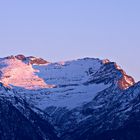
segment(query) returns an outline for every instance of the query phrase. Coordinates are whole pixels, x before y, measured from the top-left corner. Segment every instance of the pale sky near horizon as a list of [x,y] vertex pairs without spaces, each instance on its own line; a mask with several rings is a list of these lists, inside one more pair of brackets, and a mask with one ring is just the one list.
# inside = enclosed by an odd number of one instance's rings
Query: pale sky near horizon
[[73,59],[85,57],[94,57],[103,59],[107,58],[118,63],[128,74],[134,77],[137,81],[140,80],[140,65],[139,61],[140,57],[140,1],[138,0],[0,0],[0,57],[11,55],[19,54],[32,55],[42,57],[50,61],[57,61]]

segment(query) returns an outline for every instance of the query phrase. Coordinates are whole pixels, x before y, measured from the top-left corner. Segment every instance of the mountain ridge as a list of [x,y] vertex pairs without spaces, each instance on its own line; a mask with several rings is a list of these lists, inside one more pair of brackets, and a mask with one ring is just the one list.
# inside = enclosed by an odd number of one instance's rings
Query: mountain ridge
[[[60,65],[59,64],[63,66],[64,64],[65,66],[65,63],[76,61],[88,60],[89,59],[89,60],[92,59],[91,60],[95,58],[92,58],[86,58],[74,60],[68,61],[64,61],[53,63],[47,61],[41,58],[32,56],[27,57],[21,54],[14,56],[12,55],[4,58],[4,59],[8,59],[19,60],[26,63],[26,64],[31,65],[43,65],[56,64]],[[94,59],[105,65],[110,64],[112,63],[114,67],[114,69],[115,69],[119,70],[122,74],[122,78],[118,81],[118,84],[121,89],[126,89],[134,84],[135,84],[135,82],[134,78],[131,78],[133,77],[127,75],[124,70],[119,67],[115,62],[112,62],[107,59],[102,60],[96,59]],[[53,88],[53,85],[52,86]]]

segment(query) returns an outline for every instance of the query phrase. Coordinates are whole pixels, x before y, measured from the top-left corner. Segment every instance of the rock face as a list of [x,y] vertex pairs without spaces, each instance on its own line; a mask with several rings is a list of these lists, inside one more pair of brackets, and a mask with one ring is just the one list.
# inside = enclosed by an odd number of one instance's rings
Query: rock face
[[33,56],[25,57],[24,55],[20,54],[15,56],[12,55],[4,58],[7,59],[17,59],[23,61],[21,62],[26,62],[27,63],[28,62],[30,64],[35,64],[40,65],[49,63],[49,62],[41,58],[38,58]]
[[40,65],[44,64],[48,64],[49,62],[41,58],[37,58],[32,56],[26,58],[30,61],[28,62],[33,65],[33,64]]
[[135,83],[134,79],[130,76],[127,75],[116,63],[112,62],[110,62],[104,63],[104,61],[103,61],[104,65],[95,73],[93,75],[91,71],[91,75],[92,75],[90,82],[89,80],[89,83],[102,83],[104,81],[106,83],[113,83],[115,85],[117,84],[118,87],[123,90],[128,88],[134,85]]
[[126,74],[117,64],[108,60],[102,60],[90,58],[87,58],[64,62],[52,63],[48,63],[47,61],[33,57],[26,57],[22,55],[13,56],[0,59],[0,78],[1,82],[0,93],[0,139],[7,140],[10,138],[14,140],[18,139],[49,140],[58,140],[56,139],[65,140],[136,140],[140,139],[140,97],[140,83],[135,83],[134,79]]
[[135,82],[133,78],[125,73],[125,71],[120,68],[117,64],[115,64],[116,68],[117,69],[122,73],[122,77],[121,78],[118,82],[120,88],[122,89],[126,89],[130,87],[135,84]]

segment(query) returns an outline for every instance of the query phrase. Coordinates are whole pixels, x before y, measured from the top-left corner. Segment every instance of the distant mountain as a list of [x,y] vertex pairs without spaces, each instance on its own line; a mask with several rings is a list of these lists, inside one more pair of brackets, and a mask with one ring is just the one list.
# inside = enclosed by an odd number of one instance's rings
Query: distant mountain
[[26,57],[23,55],[18,55],[16,56],[10,56],[0,59],[0,80],[1,84],[0,91],[0,131],[0,139],[4,140],[8,140],[11,138],[14,140],[27,139],[32,140],[53,140],[57,139],[64,140],[136,140],[140,139],[140,82],[136,83],[132,77],[127,75],[115,62],[111,62],[108,60],[103,60],[91,58],[87,58],[70,61],[54,63],[49,62],[41,58],[37,58],[32,56]]

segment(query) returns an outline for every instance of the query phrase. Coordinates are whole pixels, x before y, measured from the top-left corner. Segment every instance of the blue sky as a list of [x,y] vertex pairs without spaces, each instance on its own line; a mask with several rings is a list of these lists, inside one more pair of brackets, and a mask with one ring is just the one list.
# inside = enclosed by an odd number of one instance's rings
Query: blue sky
[[140,56],[140,1],[139,0],[0,0],[0,55],[1,57],[13,54],[17,54],[21,53],[27,55],[31,55],[40,56],[51,61],[55,61],[66,60],[84,57],[97,57],[102,59],[107,58],[113,61],[115,61],[125,69],[127,73],[135,77],[136,80],[140,80],[140,64],[139,62]]

